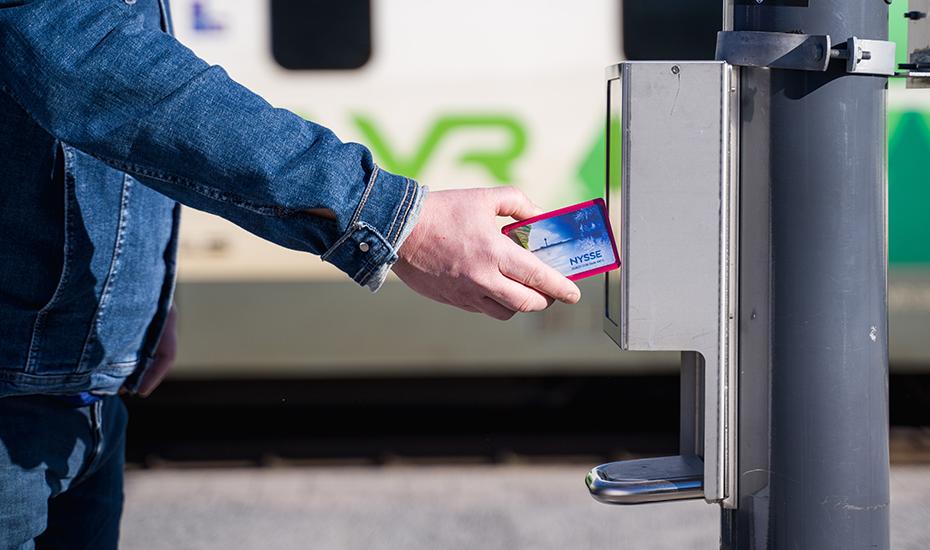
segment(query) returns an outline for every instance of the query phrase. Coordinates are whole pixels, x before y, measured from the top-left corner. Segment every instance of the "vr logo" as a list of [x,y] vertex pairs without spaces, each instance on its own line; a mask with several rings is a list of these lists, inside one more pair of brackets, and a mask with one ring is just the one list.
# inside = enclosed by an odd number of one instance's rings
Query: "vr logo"
[[571,266],[577,265],[594,260],[603,259],[602,253],[601,249],[596,251],[592,252],[571,258],[569,260]]
[[357,114],[354,122],[381,165],[387,170],[416,179],[435,156],[440,147],[449,137],[476,131],[501,135],[504,139],[503,145],[489,149],[477,149],[463,152],[458,159],[461,164],[472,164],[483,168],[492,179],[501,184],[511,183],[515,180],[514,165],[524,152],[527,142],[525,127],[512,117],[491,115],[457,116],[442,116],[434,122],[416,150],[410,155],[401,154],[389,145],[387,139],[371,119]]

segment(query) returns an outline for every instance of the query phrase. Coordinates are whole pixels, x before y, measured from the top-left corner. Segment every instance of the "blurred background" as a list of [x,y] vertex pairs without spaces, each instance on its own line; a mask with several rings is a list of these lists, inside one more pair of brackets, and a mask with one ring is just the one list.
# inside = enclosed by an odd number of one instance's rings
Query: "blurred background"
[[[206,213],[184,211],[178,292],[180,357],[168,381],[148,400],[132,399],[124,547],[249,548],[268,543],[333,548],[604,548],[635,540],[634,548],[716,547],[717,508],[695,502],[620,510],[593,503],[583,485],[584,473],[597,463],[618,458],[676,453],[678,437],[678,355],[621,353],[602,332],[602,279],[584,281],[582,303],[500,323],[427,302],[392,279],[374,296],[317,258],[276,247]],[[603,195],[606,137],[604,67],[624,59],[712,59],[721,17],[720,0],[451,1],[395,0],[172,0],[175,35],[189,47],[274,104],[331,128],[344,140],[367,144],[380,165],[438,189],[468,186],[517,185],[548,210]],[[930,379],[930,189],[925,162],[930,156],[930,95],[893,80],[888,93],[892,459],[895,548],[930,548],[930,497]],[[904,56],[906,1],[891,4],[891,35]]]

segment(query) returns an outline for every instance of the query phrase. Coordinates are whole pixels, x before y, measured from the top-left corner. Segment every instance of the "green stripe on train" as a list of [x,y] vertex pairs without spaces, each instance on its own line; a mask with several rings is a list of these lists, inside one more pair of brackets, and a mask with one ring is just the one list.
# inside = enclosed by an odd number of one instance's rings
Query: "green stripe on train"
[[891,111],[889,115],[889,258],[891,263],[902,264],[930,264],[930,168],[930,114],[911,111]]

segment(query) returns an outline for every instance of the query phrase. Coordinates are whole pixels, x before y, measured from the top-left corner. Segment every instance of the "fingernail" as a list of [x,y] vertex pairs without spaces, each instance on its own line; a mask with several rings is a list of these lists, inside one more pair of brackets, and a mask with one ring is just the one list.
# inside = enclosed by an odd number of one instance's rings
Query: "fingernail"
[[578,302],[580,298],[580,294],[576,292],[572,292],[566,295],[566,302],[569,303],[576,303]]

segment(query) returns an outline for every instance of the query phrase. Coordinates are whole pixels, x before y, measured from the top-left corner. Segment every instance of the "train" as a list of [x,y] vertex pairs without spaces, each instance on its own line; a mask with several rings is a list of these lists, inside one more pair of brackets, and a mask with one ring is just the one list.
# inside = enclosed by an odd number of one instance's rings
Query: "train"
[[[534,0],[439,2],[428,0],[172,0],[174,31],[180,41],[270,102],[333,129],[344,140],[366,144],[382,167],[414,178],[433,189],[517,185],[543,208],[553,209],[603,195],[606,139],[604,67],[625,59],[710,59],[722,16],[719,0],[650,2],[591,0],[572,3]],[[621,353],[602,331],[603,290],[600,276],[582,283],[583,301],[577,306],[556,305],[542,314],[522,315],[505,324],[429,302],[391,278],[377,294],[370,293],[318,258],[272,245],[215,216],[187,209],[182,218],[178,291],[180,353],[174,379],[270,379],[352,377],[510,376],[674,373],[678,368],[678,355]],[[888,90],[890,358],[893,373],[930,372],[930,181],[925,165],[930,155],[930,97],[894,80]],[[890,36],[898,43],[899,61],[906,61],[906,1],[890,5]]]

